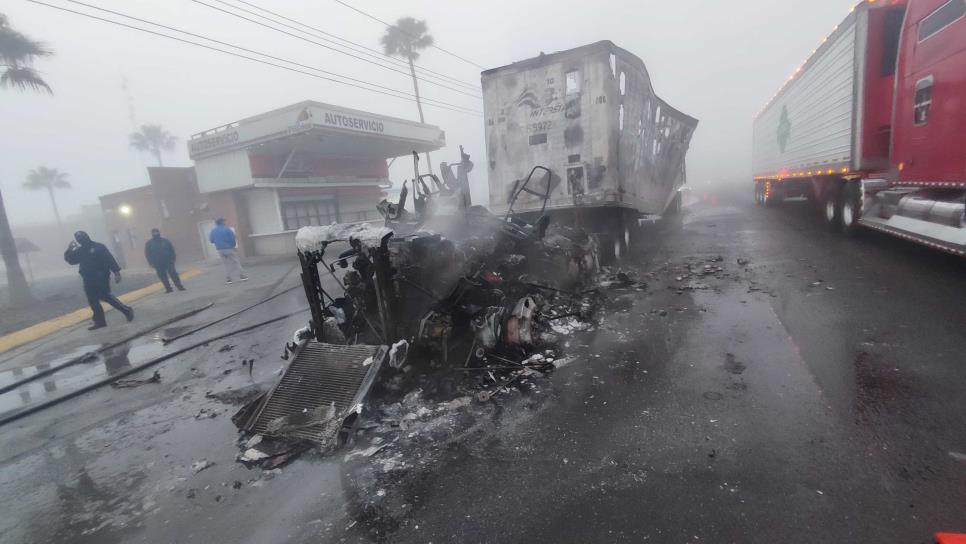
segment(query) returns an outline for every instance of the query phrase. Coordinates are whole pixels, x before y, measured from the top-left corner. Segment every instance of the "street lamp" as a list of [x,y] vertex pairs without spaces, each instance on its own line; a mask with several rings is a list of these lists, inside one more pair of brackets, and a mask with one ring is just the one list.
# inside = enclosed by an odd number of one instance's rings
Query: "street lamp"
[[119,206],[118,210],[120,214],[126,217],[131,215],[132,211],[132,209],[129,205],[125,204]]

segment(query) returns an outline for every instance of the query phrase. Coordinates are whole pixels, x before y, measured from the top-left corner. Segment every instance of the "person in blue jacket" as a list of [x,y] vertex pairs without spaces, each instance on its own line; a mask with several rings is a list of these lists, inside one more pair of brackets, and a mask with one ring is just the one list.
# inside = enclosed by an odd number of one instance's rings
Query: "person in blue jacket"
[[243,272],[237,252],[237,243],[234,231],[226,225],[224,218],[219,218],[215,221],[216,225],[209,233],[209,240],[215,247],[224,264],[226,271],[226,284],[232,284],[233,273],[237,273],[238,277],[240,281],[245,281],[249,278]]

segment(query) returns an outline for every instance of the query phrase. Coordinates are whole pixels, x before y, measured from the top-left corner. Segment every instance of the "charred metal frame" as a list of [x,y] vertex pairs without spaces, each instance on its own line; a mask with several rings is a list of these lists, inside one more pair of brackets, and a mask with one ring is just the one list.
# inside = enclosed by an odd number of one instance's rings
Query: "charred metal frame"
[[[513,207],[521,193],[527,193],[541,198],[540,216],[544,213],[553,187],[554,174],[549,168],[542,166],[534,166],[524,181],[519,180],[515,181],[508,202],[508,208],[504,219],[510,219],[514,214]],[[546,190],[542,193],[529,188],[533,175],[538,171],[542,171],[546,173]]]

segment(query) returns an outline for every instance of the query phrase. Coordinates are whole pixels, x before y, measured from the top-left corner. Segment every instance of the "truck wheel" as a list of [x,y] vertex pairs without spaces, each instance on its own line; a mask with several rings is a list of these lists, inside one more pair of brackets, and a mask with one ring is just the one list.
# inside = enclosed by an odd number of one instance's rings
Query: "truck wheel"
[[831,185],[825,195],[824,206],[824,212],[826,223],[833,232],[837,232],[841,230],[842,226],[842,207],[841,202],[843,191],[840,183],[833,181],[834,185]]
[[682,207],[682,191],[677,191],[674,197],[667,207],[666,214],[668,216],[676,216],[680,214]]
[[626,213],[620,212],[614,223],[614,227],[612,231],[612,240],[614,257],[615,262],[619,262],[624,260],[628,257],[631,237],[630,230],[629,219]]
[[639,227],[637,223],[637,219],[633,213],[625,213],[623,217],[623,239],[625,252],[628,256],[632,252],[634,243],[636,238],[636,231]]
[[839,199],[839,215],[841,219],[842,230],[848,235],[853,237],[857,235],[859,231],[859,220],[861,216],[863,204],[862,202],[861,185],[857,182],[848,182],[843,187]]

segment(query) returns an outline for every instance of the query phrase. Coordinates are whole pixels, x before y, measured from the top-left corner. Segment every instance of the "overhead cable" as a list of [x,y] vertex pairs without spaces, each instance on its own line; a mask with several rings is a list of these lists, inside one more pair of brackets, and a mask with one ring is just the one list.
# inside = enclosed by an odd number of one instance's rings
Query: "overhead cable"
[[[25,0],[31,3],[74,14],[187,44],[193,45],[239,58],[335,83],[387,96],[415,102],[415,95],[404,91],[352,78],[260,52],[199,35],[123,14],[118,14],[125,17],[207,40],[279,61],[343,78],[349,81],[340,80],[242,54],[133,25],[37,0]],[[420,98],[427,106],[482,117],[481,112],[457,105],[433,99]],[[105,9],[92,6],[95,10],[110,11]],[[79,4],[76,0],[67,0]],[[356,81],[363,85],[349,82]]]
[[[371,19],[376,21],[390,28],[395,28],[401,32],[404,32],[397,27],[397,26],[382,20],[341,0],[333,0],[336,2]],[[481,69],[485,69],[485,67],[454,53],[436,45],[432,45],[432,47],[469,64]],[[409,37],[417,38],[414,35]]]

